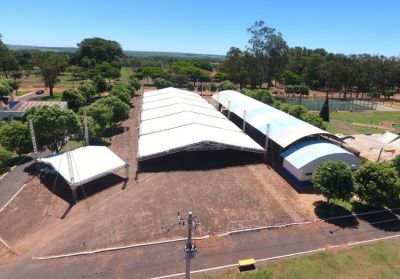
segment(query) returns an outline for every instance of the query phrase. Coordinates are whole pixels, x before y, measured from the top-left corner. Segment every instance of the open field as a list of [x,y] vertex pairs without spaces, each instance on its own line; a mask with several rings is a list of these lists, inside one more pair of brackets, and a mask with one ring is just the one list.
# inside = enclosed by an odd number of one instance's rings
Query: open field
[[306,279],[313,278],[361,278],[359,279],[368,278],[397,278],[400,273],[400,266],[398,263],[400,255],[400,239],[393,239],[351,248],[344,247],[325,252],[284,261],[266,264],[257,264],[257,270],[240,273],[236,270],[231,270],[211,273],[210,275],[202,276],[195,276],[195,278],[207,279],[246,278],[246,279],[257,278],[263,279],[272,278],[302,278]]

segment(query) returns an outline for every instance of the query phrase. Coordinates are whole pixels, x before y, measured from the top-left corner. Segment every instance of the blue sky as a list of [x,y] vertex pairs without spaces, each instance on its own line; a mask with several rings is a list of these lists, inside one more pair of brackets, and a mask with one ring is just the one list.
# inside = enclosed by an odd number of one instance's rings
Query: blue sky
[[200,1],[188,0],[144,0],[140,1],[106,0],[24,0],[0,0],[0,30],[4,43],[45,46],[74,46],[84,38],[97,36],[118,41],[125,50],[166,51],[217,54],[225,54],[231,45],[245,49],[249,36],[246,29],[256,21],[261,19],[282,33],[289,46],[304,46],[310,48],[324,48],[329,51],[348,54],[355,53],[367,53],[389,55],[400,55],[400,1],[394,0],[377,1],[365,0],[294,0],[290,1],[248,0],[204,0]]

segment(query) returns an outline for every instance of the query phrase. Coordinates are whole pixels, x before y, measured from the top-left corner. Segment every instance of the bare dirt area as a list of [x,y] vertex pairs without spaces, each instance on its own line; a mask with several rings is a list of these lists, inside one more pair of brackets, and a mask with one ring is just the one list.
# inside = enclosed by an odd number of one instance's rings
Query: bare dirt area
[[[121,125],[128,128],[129,152],[124,149],[124,133],[122,132],[113,137],[110,148],[124,159],[130,160],[130,181],[126,184],[124,180],[125,174],[124,170],[92,182],[77,190],[81,200],[70,209],[71,195],[67,185],[59,178],[56,183],[49,181],[44,184],[38,179],[33,179],[0,215],[0,237],[7,241],[20,255],[16,258],[74,252],[121,245],[182,237],[186,236],[186,228],[177,224],[177,211],[185,216],[189,210],[197,215],[200,223],[195,236],[214,235],[237,229],[309,220],[315,218],[310,204],[273,170],[261,162],[260,155],[231,151],[199,152],[184,152],[144,163],[137,182],[133,179],[136,167],[137,110],[133,109],[131,118]],[[138,96],[132,100],[136,108],[140,100]],[[5,255],[1,251],[0,258]]]

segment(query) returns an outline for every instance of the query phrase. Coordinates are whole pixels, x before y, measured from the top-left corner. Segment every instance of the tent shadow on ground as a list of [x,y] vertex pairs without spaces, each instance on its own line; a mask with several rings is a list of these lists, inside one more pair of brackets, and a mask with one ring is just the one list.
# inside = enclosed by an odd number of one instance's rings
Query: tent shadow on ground
[[[390,211],[386,210],[382,207],[374,207],[368,206],[358,202],[354,202],[353,205],[355,213],[360,214],[357,219],[367,222],[372,226],[381,230],[391,232],[396,232],[400,231],[400,220],[398,215],[400,214],[400,210]],[[376,211],[380,211],[383,210],[385,211],[381,212],[369,214],[363,214],[361,213]]]
[[[119,184],[126,179],[112,173],[87,183],[77,188],[77,202],[81,201],[87,198],[103,191],[109,188]],[[59,175],[52,175],[41,180],[43,185],[50,191],[57,196],[68,203],[73,205],[73,199],[72,192],[70,187],[64,179]]]
[[141,172],[179,171],[206,170],[226,168],[236,166],[242,166],[262,163],[262,155],[254,153],[228,149],[226,150],[198,151],[186,151],[174,153],[162,157],[146,160],[140,162]]
[[352,228],[358,227],[359,223],[357,219],[353,216],[351,216],[352,212],[345,208],[334,204],[329,204],[325,201],[317,201],[312,204],[315,206],[314,211],[317,216],[322,219],[333,218],[331,217],[349,216],[345,218],[335,218],[326,220],[327,223],[332,224],[339,227],[343,229],[347,228],[351,229]]

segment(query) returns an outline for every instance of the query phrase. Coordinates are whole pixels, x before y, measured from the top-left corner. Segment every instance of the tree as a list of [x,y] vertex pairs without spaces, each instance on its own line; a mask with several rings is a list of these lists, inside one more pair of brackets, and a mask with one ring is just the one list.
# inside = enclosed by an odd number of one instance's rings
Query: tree
[[113,85],[113,87],[110,92],[110,95],[118,97],[120,100],[127,104],[129,104],[129,103],[131,99],[134,95],[134,90],[132,86],[128,83],[127,82],[119,81]]
[[72,89],[68,89],[68,90],[63,91],[62,96],[62,100],[68,102],[68,107],[76,112],[77,111],[78,111],[80,107],[84,106],[86,104],[86,100],[81,91],[76,90]]
[[112,117],[111,121],[115,124],[116,124],[121,121],[128,119],[129,117],[130,106],[123,102],[117,97],[113,96],[109,96],[100,100],[99,103],[107,105],[112,111]]
[[106,91],[107,89],[107,83],[103,76],[99,75],[97,75],[92,78],[92,82],[94,83],[96,90],[96,91],[99,95],[99,97],[101,93]]
[[231,47],[229,51],[228,51],[226,55],[226,59],[223,63],[221,68],[224,72],[228,74],[228,78],[233,82],[239,84],[241,90],[247,83],[249,78],[249,77],[244,65],[244,54],[240,49],[235,47]]
[[354,188],[354,184],[353,175],[351,171],[346,164],[347,163],[336,161],[329,161],[323,163],[316,168],[313,175],[313,183],[316,194],[321,194],[327,198],[328,204],[332,199],[336,199],[344,201],[349,201],[353,195]]
[[7,166],[4,166],[5,163],[10,160],[14,157],[14,154],[11,152],[5,149],[1,146],[0,147],[0,171],[1,171],[5,170],[3,168]]
[[396,170],[397,171],[399,176],[400,176],[400,155],[396,155],[392,160],[391,163],[392,165]]
[[184,87],[188,82],[188,78],[187,75],[183,74],[175,74],[177,75],[173,76],[172,81],[174,85],[180,88]]
[[95,67],[95,71],[99,74],[106,78],[108,78],[109,82],[110,82],[111,79],[119,78],[120,76],[120,68],[116,67],[111,64],[106,62],[101,62],[103,63],[96,64]]
[[389,205],[393,202],[399,200],[400,186],[397,170],[390,164],[386,163],[381,163],[367,162],[360,167],[355,173],[356,189],[356,193],[361,200],[373,206],[385,206]]
[[50,96],[53,96],[53,89],[55,85],[58,81],[58,75],[65,70],[67,63],[65,57],[59,54],[55,53],[46,53],[37,51],[33,53],[32,58],[35,65],[39,67],[39,70],[42,77],[46,86],[48,86],[50,90]]
[[106,128],[110,125],[111,127],[112,119],[112,109],[107,104],[101,103],[96,103],[86,108],[87,115],[92,117],[94,121],[100,128],[98,131],[98,136],[104,132]]
[[95,95],[97,91],[96,92],[96,87],[94,83],[92,82],[87,82],[89,83],[85,83],[80,86],[79,87],[78,89],[85,98],[86,103],[89,103]]
[[12,93],[14,89],[12,85],[12,81],[8,79],[0,79],[0,98],[1,98],[8,95]]
[[247,29],[251,35],[251,39],[249,41],[250,46],[248,50],[257,58],[263,73],[264,80],[268,83],[268,89],[272,84],[272,79],[277,76],[278,73],[281,72],[287,61],[287,57],[289,49],[287,45],[280,32],[276,32],[276,30],[265,25],[264,21],[257,21],[254,25]]
[[92,59],[95,60],[95,63],[107,62],[109,63],[113,62],[117,60],[123,56],[123,51],[119,43],[115,41],[103,39],[104,38],[93,37],[95,38],[87,38],[83,40],[77,44],[78,48],[78,56],[80,60],[84,59],[88,60]]
[[35,133],[39,147],[47,146],[51,150],[58,153],[63,145],[64,145],[67,137],[78,133],[81,124],[77,115],[72,110],[64,109],[58,106],[38,106],[30,109],[24,114],[24,119],[31,119],[34,127]]
[[7,79],[10,72],[15,72],[19,71],[20,67],[16,58],[13,54],[8,48],[2,41],[1,38],[1,33],[0,36],[0,72],[4,72],[3,73]]
[[32,149],[32,145],[29,127],[24,123],[20,121],[9,121],[2,125],[0,129],[0,145],[10,151],[17,153],[20,158],[22,154],[29,153]]
[[139,81],[135,75],[131,74],[128,78],[128,81],[131,86],[132,86],[135,91],[138,91],[140,89],[141,85]]

